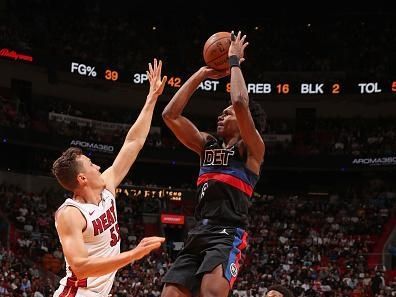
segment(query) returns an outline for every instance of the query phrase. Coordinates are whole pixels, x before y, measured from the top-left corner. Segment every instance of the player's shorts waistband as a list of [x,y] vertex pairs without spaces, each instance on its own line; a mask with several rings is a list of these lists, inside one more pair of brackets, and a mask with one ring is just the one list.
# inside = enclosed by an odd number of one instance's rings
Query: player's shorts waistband
[[245,228],[244,224],[240,222],[230,221],[223,220],[207,219],[203,219],[199,221],[198,220],[198,225],[211,225],[228,227],[243,228]]

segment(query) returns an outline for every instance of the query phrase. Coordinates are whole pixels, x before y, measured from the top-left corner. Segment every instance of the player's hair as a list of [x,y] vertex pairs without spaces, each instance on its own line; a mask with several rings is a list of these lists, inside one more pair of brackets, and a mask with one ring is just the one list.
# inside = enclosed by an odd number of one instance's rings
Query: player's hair
[[277,291],[283,295],[283,297],[294,297],[294,295],[292,291],[286,287],[282,285],[273,285],[269,287],[267,292],[271,291],[272,290]]
[[[253,99],[249,98],[249,109],[253,119],[256,128],[260,134],[262,136],[266,128],[267,116],[264,110],[260,104]],[[232,101],[229,101],[229,104],[232,105]]]
[[60,184],[67,190],[72,191],[78,186],[77,177],[76,179],[78,173],[81,172],[82,167],[81,164],[77,158],[82,155],[82,149],[74,147],[70,147],[70,148],[63,152],[61,156],[54,162],[52,168],[52,172],[57,179]]
[[249,107],[255,126],[258,131],[261,135],[264,133],[266,127],[267,117],[267,116],[262,106],[251,98],[249,100]]

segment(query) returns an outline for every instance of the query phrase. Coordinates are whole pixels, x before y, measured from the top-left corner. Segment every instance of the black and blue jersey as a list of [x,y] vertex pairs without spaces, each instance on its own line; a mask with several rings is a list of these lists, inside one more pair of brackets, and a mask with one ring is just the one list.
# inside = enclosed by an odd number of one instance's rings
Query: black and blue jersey
[[253,190],[258,180],[259,176],[250,171],[245,165],[246,159],[240,155],[237,143],[229,148],[223,148],[221,141],[214,139],[206,143],[201,159],[199,176],[197,182],[197,187],[198,203],[195,213],[196,220],[210,219],[227,222],[239,225],[242,227],[246,225],[248,216],[248,209]]

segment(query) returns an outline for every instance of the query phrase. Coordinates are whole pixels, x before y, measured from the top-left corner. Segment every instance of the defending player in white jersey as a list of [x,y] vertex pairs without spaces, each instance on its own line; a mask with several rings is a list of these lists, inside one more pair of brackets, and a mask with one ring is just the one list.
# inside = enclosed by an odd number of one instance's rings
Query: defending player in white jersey
[[60,286],[53,296],[82,296],[87,297],[108,296],[114,281],[115,274],[118,269],[136,260],[140,259],[161,245],[165,239],[161,237],[152,237],[144,238],[135,249],[120,253],[120,239],[115,197],[115,189],[127,174],[144,144],[150,128],[154,108],[158,98],[162,94],[166,81],[166,76],[161,79],[162,62],[155,59],[153,65],[149,63],[148,75],[150,84],[150,89],[144,106],[139,116],[127,134],[125,141],[113,164],[101,174],[99,166],[95,164],[77,148],[69,148],[54,162],[52,170],[58,181],[64,188],[73,192],[73,197],[66,200],[59,208],[55,215],[55,223],[66,261],[66,275],[60,282]]

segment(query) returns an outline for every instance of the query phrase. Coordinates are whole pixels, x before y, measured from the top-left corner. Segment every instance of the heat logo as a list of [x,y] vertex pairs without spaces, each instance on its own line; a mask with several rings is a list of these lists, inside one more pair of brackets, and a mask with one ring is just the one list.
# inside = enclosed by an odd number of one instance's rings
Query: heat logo
[[95,68],[96,67],[74,62],[72,62],[71,65],[71,73],[77,73],[83,76],[94,77],[98,76],[97,75],[97,71],[96,73]]

